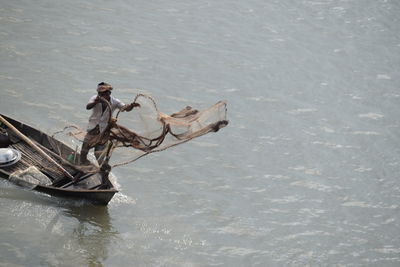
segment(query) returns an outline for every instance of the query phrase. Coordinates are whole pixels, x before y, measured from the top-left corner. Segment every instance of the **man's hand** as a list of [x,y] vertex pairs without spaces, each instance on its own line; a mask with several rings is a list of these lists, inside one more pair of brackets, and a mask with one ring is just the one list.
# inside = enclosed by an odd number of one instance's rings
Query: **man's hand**
[[100,97],[99,95],[95,98],[94,102],[87,104],[86,109],[89,110],[93,108],[93,107],[99,103],[100,103]]
[[136,103],[130,103],[132,104],[128,104],[122,107],[121,110],[121,111],[125,111],[129,112],[130,111],[135,107],[141,107],[140,104]]
[[131,104],[133,108],[136,107],[140,107],[142,106],[138,103],[135,103],[135,102]]

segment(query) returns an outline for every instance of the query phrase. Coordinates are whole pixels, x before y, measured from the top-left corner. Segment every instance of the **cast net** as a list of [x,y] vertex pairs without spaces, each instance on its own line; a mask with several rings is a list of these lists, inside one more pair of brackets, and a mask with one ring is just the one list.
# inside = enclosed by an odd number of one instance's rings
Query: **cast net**
[[[156,102],[151,96],[143,94],[138,94],[132,102],[141,105],[128,112],[123,112],[119,111],[116,115],[117,122],[111,118],[109,124],[105,131],[94,138],[91,142],[91,146],[98,144],[105,144],[104,157],[110,158],[114,150],[122,148],[124,156],[122,161],[116,162],[113,161],[111,167],[116,167],[133,162],[142,157],[151,153],[163,151],[169,148],[186,142],[211,132],[216,132],[228,124],[226,117],[227,109],[227,102],[221,101],[203,110],[198,110],[188,106],[179,111],[172,114],[168,115],[159,111]],[[81,139],[84,133],[81,131],[76,131],[71,134]]]

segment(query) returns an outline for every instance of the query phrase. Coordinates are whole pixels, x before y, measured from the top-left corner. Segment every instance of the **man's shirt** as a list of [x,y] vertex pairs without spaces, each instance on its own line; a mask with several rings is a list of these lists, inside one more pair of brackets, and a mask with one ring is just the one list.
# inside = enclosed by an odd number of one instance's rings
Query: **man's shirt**
[[[98,102],[92,109],[92,113],[90,117],[89,118],[89,122],[87,128],[88,132],[89,131],[93,129],[98,125],[99,125],[100,133],[104,131],[108,124],[109,118],[109,113],[110,115],[108,104],[103,113],[103,111],[101,102]],[[118,99],[112,96],[110,96],[111,111],[111,115],[117,108],[121,109],[124,105],[125,104]],[[95,95],[90,98],[88,104],[93,103],[94,103],[97,96],[98,95]]]

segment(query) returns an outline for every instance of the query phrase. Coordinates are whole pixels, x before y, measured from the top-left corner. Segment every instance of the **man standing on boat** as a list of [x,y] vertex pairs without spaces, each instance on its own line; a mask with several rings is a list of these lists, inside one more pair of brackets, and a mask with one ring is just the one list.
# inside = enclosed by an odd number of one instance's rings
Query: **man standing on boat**
[[92,110],[92,113],[89,119],[86,135],[83,142],[80,157],[80,164],[86,165],[90,163],[87,159],[87,155],[90,149],[93,147],[95,148],[95,155],[98,162],[102,153],[105,147],[105,144],[98,144],[100,143],[93,144],[94,140],[107,129],[110,119],[110,117],[117,108],[123,111],[131,111],[135,107],[140,107],[140,104],[134,103],[128,104],[126,105],[118,99],[110,95],[113,88],[110,84],[103,82],[98,84],[97,90],[98,94],[91,97],[86,107],[87,110]]

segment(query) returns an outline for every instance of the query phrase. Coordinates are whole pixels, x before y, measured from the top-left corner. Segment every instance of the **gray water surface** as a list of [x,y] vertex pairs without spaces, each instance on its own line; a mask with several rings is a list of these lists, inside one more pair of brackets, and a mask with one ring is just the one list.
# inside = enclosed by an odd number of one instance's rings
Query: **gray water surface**
[[86,203],[58,199],[17,187],[5,180],[0,180],[0,266],[400,266],[400,199],[400,109],[400,2],[394,0],[226,1],[50,1],[0,1],[0,112],[20,120],[51,134],[72,123],[85,128],[89,114],[84,107],[100,81],[107,81],[115,87],[113,94],[128,104],[138,92],[151,94],[157,101],[160,111],[169,114],[189,105],[203,109],[220,100],[228,100],[230,126],[218,132],[113,170],[120,191],[107,207],[95,207]]

